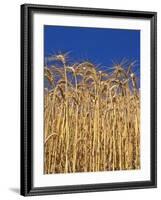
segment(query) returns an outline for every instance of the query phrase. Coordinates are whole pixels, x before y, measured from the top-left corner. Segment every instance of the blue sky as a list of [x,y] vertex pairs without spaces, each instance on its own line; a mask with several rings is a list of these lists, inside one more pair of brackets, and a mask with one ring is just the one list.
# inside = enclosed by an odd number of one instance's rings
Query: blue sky
[[140,65],[139,67],[140,59],[140,30],[113,29],[103,28],[90,28],[78,27],[52,26],[44,25],[44,57],[60,52],[64,53],[65,52],[69,52],[69,61],[74,63],[80,61],[87,60],[91,61],[96,64],[100,64],[102,66],[101,70],[105,70],[112,67],[112,61],[120,62],[124,58],[131,60],[136,60],[139,65],[136,65],[134,70],[139,77],[140,75]]

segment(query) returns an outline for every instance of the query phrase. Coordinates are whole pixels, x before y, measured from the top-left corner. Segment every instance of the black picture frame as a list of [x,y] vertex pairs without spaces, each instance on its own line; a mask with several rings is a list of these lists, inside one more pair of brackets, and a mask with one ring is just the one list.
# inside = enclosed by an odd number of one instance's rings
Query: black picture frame
[[[59,194],[69,193],[88,192],[96,192],[113,190],[117,190],[149,188],[153,188],[157,187],[157,12],[138,11],[120,10],[103,9],[89,8],[69,7],[59,6],[39,5],[25,4],[21,6],[21,184],[21,188],[20,193],[24,196],[40,195]],[[32,35],[33,31],[33,15],[35,12],[44,13],[57,13],[79,15],[83,15],[111,17],[125,18],[146,19],[150,19],[151,31],[151,43],[150,41],[151,49],[151,73],[150,77],[151,93],[150,97],[151,105],[150,112],[151,110],[150,123],[151,121],[150,162],[151,160],[150,170],[151,174],[150,181],[125,182],[111,183],[89,184],[82,185],[60,186],[41,187],[35,188],[33,185],[33,118],[33,39]]]

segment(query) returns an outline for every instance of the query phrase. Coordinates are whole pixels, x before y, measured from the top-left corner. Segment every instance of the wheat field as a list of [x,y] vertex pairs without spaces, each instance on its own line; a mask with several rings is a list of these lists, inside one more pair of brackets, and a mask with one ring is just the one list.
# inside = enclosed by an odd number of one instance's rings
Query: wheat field
[[57,54],[51,58],[56,61],[58,65],[44,66],[44,75],[50,86],[49,88],[45,88],[44,97],[44,174],[61,173],[88,172],[123,170],[129,170],[140,169],[140,93],[137,85],[136,76],[132,69],[134,63],[130,62],[126,68],[121,64],[116,64],[110,72],[99,70],[96,65],[89,61],[85,61],[69,65],[66,54]]

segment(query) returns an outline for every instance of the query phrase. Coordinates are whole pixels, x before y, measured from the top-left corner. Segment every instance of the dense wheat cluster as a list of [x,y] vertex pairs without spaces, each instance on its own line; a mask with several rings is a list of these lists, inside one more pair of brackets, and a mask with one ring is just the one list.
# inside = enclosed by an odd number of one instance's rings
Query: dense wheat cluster
[[140,96],[136,81],[136,77],[132,70],[133,63],[129,63],[127,69],[121,64],[113,65],[113,70],[108,73],[104,71],[100,71],[94,64],[86,61],[69,65],[65,54],[59,54],[52,57],[57,63],[57,65],[44,66],[44,74],[51,87],[45,90],[44,103],[44,174],[59,173],[88,172],[137,169],[140,169]]

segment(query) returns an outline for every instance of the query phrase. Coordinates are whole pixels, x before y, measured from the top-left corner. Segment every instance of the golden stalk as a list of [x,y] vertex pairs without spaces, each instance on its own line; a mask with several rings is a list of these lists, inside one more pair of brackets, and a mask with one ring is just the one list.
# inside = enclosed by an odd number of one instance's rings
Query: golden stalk
[[140,94],[137,87],[136,76],[130,69],[125,70],[124,66],[120,65],[115,66],[114,71],[110,74],[101,71],[97,71],[95,65],[89,62],[76,63],[71,66],[67,63],[66,54],[55,55],[54,59],[61,62],[60,66],[55,66],[51,67],[45,66],[45,77],[51,86],[46,90],[44,100],[44,174],[59,173],[94,172],[98,171],[125,170],[140,169]]

